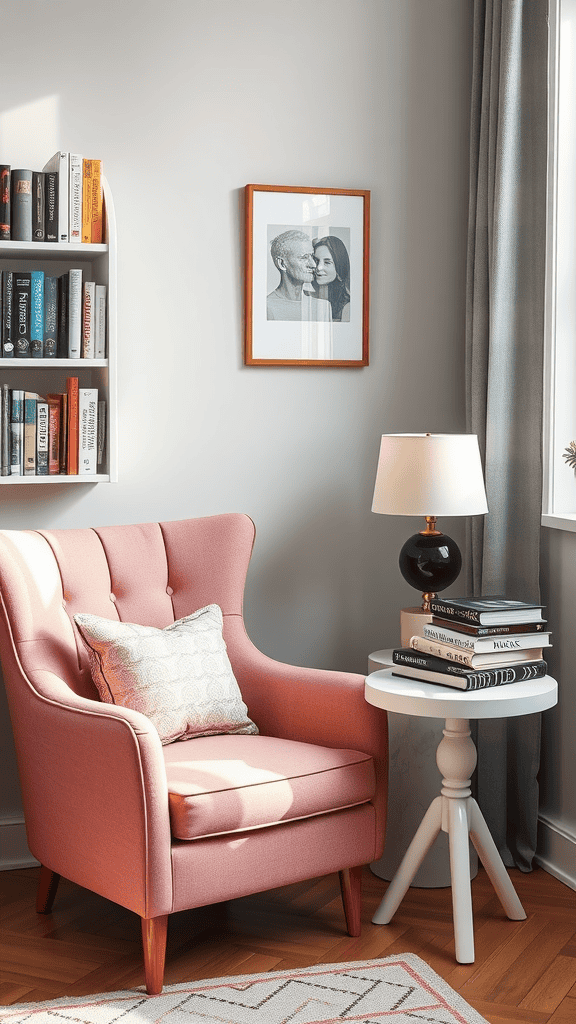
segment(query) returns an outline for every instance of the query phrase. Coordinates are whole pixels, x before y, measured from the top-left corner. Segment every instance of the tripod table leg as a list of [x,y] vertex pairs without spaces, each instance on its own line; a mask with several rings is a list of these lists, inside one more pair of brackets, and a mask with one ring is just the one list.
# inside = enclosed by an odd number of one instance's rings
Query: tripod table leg
[[430,805],[388,888],[380,905],[372,918],[372,922],[376,924],[388,924],[397,910],[419,867],[441,829],[442,809],[442,797],[436,797]]

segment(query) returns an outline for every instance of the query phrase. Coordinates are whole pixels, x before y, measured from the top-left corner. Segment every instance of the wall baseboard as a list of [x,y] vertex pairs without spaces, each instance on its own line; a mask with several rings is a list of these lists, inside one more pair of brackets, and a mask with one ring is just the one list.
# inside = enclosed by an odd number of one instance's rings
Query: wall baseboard
[[570,832],[565,827],[545,816],[539,815],[538,846],[535,858],[535,862],[546,871],[574,890],[576,890],[576,835]]
[[0,870],[11,870],[37,866],[39,862],[33,857],[28,848],[27,844],[24,820],[22,816],[0,818]]

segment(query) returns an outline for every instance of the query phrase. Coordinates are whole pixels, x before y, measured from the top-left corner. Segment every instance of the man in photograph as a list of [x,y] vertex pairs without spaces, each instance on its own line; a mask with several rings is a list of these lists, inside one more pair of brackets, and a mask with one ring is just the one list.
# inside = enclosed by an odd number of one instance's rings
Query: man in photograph
[[270,253],[274,264],[280,275],[280,281],[276,289],[267,295],[267,320],[298,321],[315,321],[328,322],[332,319],[330,302],[326,299],[318,297],[311,292],[316,264],[311,238],[304,232],[297,229],[290,229],[272,239]]

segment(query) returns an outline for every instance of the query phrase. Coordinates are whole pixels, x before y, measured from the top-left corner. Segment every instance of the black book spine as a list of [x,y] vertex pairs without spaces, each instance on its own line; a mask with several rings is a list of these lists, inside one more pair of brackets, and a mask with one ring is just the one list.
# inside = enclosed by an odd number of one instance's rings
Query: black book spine
[[12,197],[11,210],[11,240],[32,241],[32,183],[33,171],[26,169],[14,169],[11,174]]
[[69,284],[69,277],[67,272],[58,278],[58,328],[57,351],[57,358],[68,358],[68,306]]
[[14,275],[12,271],[2,271],[2,310],[1,333],[1,350],[2,358],[13,358],[14,354],[13,333],[13,283]]
[[44,283],[44,344],[43,353],[45,358],[53,358],[57,357],[58,347],[59,304],[58,301],[58,277],[46,276]]
[[32,209],[32,236],[34,241],[45,241],[45,176],[43,172],[34,171],[32,179],[32,194],[33,198]]
[[45,172],[45,241],[58,242],[58,172]]
[[405,665],[415,669],[421,668],[445,678],[454,677],[465,680],[467,690],[484,688],[543,677],[547,671],[547,663],[543,660],[531,662],[521,662],[505,666],[474,670],[466,669],[461,666],[432,655],[425,655],[410,649],[401,648],[393,651],[393,663],[397,665]]
[[11,169],[9,165],[0,165],[0,240],[10,240],[11,236]]
[[30,358],[31,299],[31,274],[14,272],[13,306],[15,355],[18,358]]

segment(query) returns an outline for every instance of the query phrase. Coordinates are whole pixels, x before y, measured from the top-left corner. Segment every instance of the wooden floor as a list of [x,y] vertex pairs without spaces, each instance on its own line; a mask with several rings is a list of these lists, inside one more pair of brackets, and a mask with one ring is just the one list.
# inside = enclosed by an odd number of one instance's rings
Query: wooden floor
[[[527,875],[513,869],[510,874],[528,916],[525,922],[508,921],[483,870],[473,882],[476,963],[463,966],[455,963],[450,889],[410,889],[390,926],[371,925],[371,918],[388,884],[365,869],[363,889],[362,935],[354,940],[346,936],[337,875],[333,875],[227,903],[170,916],[165,984],[204,978],[382,957],[409,951],[420,956],[492,1024],[576,1024],[576,893],[540,869]],[[62,879],[51,915],[37,915],[34,908],[38,868],[1,872],[2,921],[0,953],[0,1004],[82,995],[133,987],[143,983],[139,918],[105,900]]]

